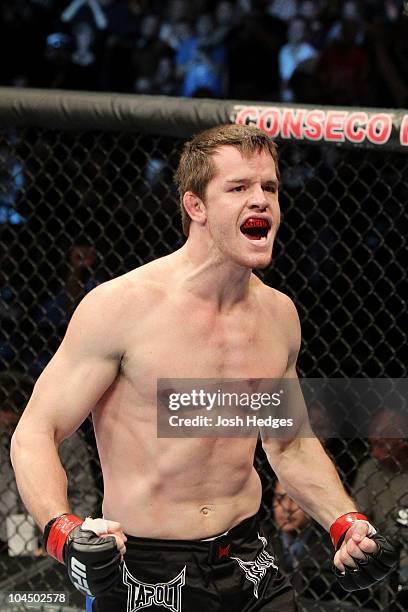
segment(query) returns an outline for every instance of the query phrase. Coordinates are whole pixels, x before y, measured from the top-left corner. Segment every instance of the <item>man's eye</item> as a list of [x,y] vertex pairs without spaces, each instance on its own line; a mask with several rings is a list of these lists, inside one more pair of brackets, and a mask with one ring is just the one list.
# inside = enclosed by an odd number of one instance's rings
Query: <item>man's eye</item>
[[272,193],[276,193],[276,187],[273,185],[265,185],[263,189],[268,192]]
[[244,190],[244,186],[242,185],[238,186],[237,186],[232,189],[232,191],[236,192],[240,192]]

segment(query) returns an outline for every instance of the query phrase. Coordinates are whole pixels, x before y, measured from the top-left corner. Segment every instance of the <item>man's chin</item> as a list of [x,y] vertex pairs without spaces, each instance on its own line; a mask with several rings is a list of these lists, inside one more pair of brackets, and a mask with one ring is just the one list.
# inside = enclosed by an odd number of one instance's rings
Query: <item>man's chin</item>
[[265,257],[263,261],[259,261],[256,265],[252,265],[252,269],[257,270],[261,270],[266,268],[271,264],[272,258],[271,256],[270,256],[266,258]]
[[255,270],[260,270],[264,269],[270,265],[272,260],[272,254],[263,254],[259,253],[259,254],[249,256],[242,258],[244,263],[242,264],[247,268]]
[[248,267],[254,270],[262,270],[270,265],[272,260],[272,251],[261,253],[253,253],[247,257],[249,263]]
[[268,242],[270,243],[259,244],[259,246],[253,242],[249,244],[249,248],[243,248],[239,256],[245,263],[245,267],[255,270],[260,270],[264,269],[270,265],[272,260],[272,253],[273,241]]

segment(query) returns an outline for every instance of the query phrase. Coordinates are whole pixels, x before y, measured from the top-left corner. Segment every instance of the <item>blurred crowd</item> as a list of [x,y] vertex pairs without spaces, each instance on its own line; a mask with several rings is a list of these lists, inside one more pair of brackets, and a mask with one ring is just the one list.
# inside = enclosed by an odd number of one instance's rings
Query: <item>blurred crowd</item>
[[0,85],[184,96],[325,104],[402,107],[408,104],[408,68],[405,60],[408,50],[408,9],[405,0],[226,0],[169,0],[165,2],[154,0],[4,0],[0,6],[0,43],[3,60],[0,70]]

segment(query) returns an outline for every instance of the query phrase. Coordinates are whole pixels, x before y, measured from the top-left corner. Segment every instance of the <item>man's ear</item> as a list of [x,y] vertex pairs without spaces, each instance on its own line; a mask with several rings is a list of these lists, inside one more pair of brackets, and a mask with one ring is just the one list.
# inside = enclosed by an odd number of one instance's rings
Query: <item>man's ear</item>
[[187,191],[183,197],[183,205],[187,213],[192,220],[200,225],[204,225],[206,221],[207,217],[206,207],[204,203],[197,195],[190,191]]

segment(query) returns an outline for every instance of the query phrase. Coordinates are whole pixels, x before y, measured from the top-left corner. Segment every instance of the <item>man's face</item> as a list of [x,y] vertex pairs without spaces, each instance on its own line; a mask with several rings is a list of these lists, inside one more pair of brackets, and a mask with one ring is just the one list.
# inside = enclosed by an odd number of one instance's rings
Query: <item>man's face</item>
[[381,463],[383,466],[392,471],[398,471],[401,469],[406,469],[408,452],[408,446],[406,440],[395,438],[380,438],[370,437],[370,452],[371,456]]
[[205,202],[207,218],[207,229],[215,247],[223,259],[228,259],[246,268],[263,269],[271,263],[273,242],[280,222],[280,212],[278,200],[278,183],[275,164],[269,153],[264,152],[256,153],[248,157],[243,157],[235,147],[222,145],[213,157],[216,168],[216,174],[207,187],[205,195]]
[[273,504],[273,514],[276,525],[282,532],[291,533],[306,526],[310,520],[308,516],[303,511],[286,493],[279,481],[276,485]]
[[0,434],[4,433],[11,437],[15,429],[19,419],[15,412],[10,409],[0,409]]
[[141,23],[141,35],[146,39],[151,39],[156,35],[158,27],[158,18],[153,14],[146,14]]
[[386,468],[392,471],[408,470],[408,440],[406,439],[407,431],[407,424],[401,415],[386,408],[377,414],[370,426],[369,432],[370,452],[371,456],[382,464]]
[[305,24],[303,20],[296,18],[289,22],[288,33],[288,38],[289,42],[293,44],[297,44],[303,41],[305,36]]

